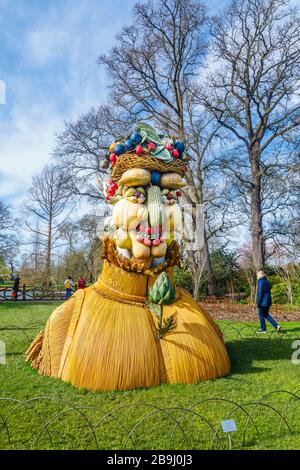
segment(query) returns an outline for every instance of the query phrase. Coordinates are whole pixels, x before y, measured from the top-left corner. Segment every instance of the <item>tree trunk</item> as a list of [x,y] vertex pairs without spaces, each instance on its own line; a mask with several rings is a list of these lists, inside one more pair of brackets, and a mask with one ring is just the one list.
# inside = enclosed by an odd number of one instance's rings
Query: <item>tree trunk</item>
[[[208,245],[207,235],[205,225],[203,228],[203,246],[199,250],[199,258],[203,260],[204,264],[204,272],[202,266],[200,271],[206,273],[208,283],[208,291],[209,295],[213,296],[217,296],[217,289],[215,277],[213,272],[211,260],[210,253]],[[191,198],[194,204],[198,204],[202,203],[203,198],[202,197],[202,183],[200,180],[201,186],[197,191],[193,178],[189,178],[189,191],[191,195]],[[200,285],[194,278],[194,284],[196,287],[196,284]],[[196,226],[196,222],[194,219],[194,223]],[[199,197],[201,198],[199,202]],[[198,194],[199,191],[200,197]]]
[[201,276],[194,276],[193,282],[194,280],[193,296],[194,300],[198,301],[199,287],[200,289]]
[[261,195],[261,175],[259,163],[260,161],[260,153],[261,153],[259,145],[257,145],[250,150],[249,154],[251,166],[252,181],[251,198],[251,224],[252,244],[253,264],[253,268],[257,271],[264,268],[265,262],[265,253],[262,218]]
[[211,259],[209,250],[207,236],[206,231],[204,228],[203,248],[205,259],[205,270],[207,274],[208,287],[208,291],[209,295],[214,296],[218,295],[217,294],[217,286],[216,281],[212,267]]
[[51,274],[51,258],[52,238],[52,217],[50,216],[49,218],[48,225],[47,244],[45,262],[45,278],[44,280],[45,284],[46,289],[49,285]]

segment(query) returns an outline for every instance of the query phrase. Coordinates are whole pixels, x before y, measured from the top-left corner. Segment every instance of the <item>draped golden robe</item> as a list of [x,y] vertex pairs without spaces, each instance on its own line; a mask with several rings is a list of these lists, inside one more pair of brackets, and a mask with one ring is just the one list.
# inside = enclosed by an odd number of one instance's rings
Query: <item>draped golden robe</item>
[[221,331],[209,315],[192,298],[187,292],[181,289],[176,288],[176,300],[173,304],[162,307],[164,319],[174,314],[177,327],[158,340],[156,334],[157,319],[145,305],[149,287],[153,285],[157,276],[161,270],[166,270],[172,280],[172,266],[175,262],[171,255],[164,265],[152,270],[138,268],[141,272],[132,271],[129,261],[117,256],[112,240],[106,240],[104,245],[105,259],[102,272],[95,284],[83,290],[78,290],[71,298],[56,309],[49,318],[45,328],[37,337],[27,351],[27,360],[42,374],[59,378],[76,386],[92,390],[126,390],[141,387],[150,387],[165,383],[181,383],[188,384],[225,375],[230,372],[230,362],[223,341]]

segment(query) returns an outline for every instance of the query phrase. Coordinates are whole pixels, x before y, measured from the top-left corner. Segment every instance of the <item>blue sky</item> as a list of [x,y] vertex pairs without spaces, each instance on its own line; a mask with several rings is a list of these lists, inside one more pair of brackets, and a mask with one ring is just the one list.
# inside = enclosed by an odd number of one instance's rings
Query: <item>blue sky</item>
[[[131,10],[136,0],[0,0],[0,78],[6,85],[6,104],[0,104],[0,198],[12,205],[20,205],[26,200],[26,192],[30,184],[32,176],[40,171],[49,158],[54,145],[55,135],[63,130],[65,120],[72,119],[105,101],[107,81],[103,68],[96,64],[97,57],[110,49],[115,42],[115,36],[122,26],[131,22]],[[214,0],[209,2],[210,12],[216,12],[227,0]]]

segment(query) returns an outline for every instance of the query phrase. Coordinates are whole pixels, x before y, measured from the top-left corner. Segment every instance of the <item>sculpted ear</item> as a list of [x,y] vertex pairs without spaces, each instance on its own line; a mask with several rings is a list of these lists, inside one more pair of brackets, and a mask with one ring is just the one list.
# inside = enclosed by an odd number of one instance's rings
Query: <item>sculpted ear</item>
[[113,208],[112,216],[114,221],[115,225],[119,226],[121,224],[122,220],[123,212],[124,208],[124,204],[125,200],[123,199],[118,202],[117,202]]

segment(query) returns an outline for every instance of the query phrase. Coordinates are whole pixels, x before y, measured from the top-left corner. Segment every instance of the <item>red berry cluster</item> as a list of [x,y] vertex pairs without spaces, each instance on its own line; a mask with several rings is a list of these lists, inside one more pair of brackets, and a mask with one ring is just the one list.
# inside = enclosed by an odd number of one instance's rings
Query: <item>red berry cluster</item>
[[115,153],[111,153],[109,159],[113,167],[116,162],[117,160],[117,155]]
[[151,151],[155,150],[155,143],[151,142],[149,142],[148,145],[148,150]]
[[168,142],[165,146],[166,149],[171,152],[173,157],[175,158],[179,158],[180,156],[180,152],[179,154],[178,150],[174,149],[172,145],[169,143]]
[[136,155],[141,155],[143,152],[143,147],[140,145],[138,145],[135,150]]
[[116,193],[118,189],[118,184],[116,183],[112,180],[109,181],[110,185],[107,190],[106,200],[109,201],[111,197],[115,196]]

